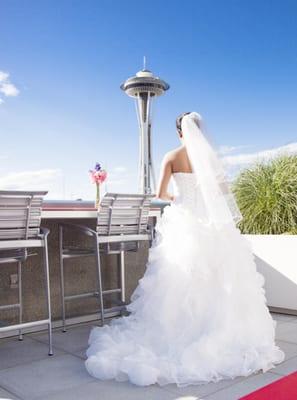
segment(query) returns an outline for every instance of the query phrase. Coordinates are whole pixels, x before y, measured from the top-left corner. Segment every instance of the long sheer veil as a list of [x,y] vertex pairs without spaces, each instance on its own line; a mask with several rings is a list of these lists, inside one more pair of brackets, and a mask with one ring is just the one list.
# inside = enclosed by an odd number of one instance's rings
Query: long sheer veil
[[191,165],[201,191],[207,212],[207,218],[210,224],[220,227],[231,222],[236,224],[242,219],[242,215],[237,205],[236,201],[229,184],[228,179],[221,160],[217,153],[211,145],[202,131],[202,120],[200,115],[194,111],[182,117],[181,128],[183,134],[184,142]]

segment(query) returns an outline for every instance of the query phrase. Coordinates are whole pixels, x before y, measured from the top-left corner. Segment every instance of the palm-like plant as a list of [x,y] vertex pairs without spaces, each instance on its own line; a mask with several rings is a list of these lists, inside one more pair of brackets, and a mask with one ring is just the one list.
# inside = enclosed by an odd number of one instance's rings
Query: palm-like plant
[[277,234],[286,233],[297,234],[297,156],[289,155],[283,155],[268,162],[257,163],[253,168],[244,170],[237,178],[233,185],[233,190],[243,217],[242,221],[239,223],[239,227],[243,233],[256,234]]

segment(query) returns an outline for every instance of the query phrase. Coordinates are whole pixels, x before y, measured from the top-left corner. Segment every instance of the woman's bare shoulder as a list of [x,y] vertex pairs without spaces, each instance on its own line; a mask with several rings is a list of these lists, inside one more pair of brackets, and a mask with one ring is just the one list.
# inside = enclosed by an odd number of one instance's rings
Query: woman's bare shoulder
[[169,161],[172,160],[176,159],[176,157],[180,155],[184,150],[184,148],[183,146],[179,146],[179,147],[168,151],[168,152],[165,153],[164,158],[164,159]]

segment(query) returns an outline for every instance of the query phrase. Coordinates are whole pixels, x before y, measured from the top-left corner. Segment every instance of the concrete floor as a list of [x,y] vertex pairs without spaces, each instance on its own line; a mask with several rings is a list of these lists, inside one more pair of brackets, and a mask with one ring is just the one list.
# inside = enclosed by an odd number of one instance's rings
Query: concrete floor
[[69,328],[67,333],[62,333],[60,329],[54,330],[54,345],[55,355],[51,357],[47,356],[47,335],[43,333],[37,333],[25,335],[24,342],[19,342],[16,338],[0,339],[0,398],[32,400],[36,399],[53,400],[139,400],[236,400],[243,396],[297,370],[297,316],[288,316],[281,314],[271,313],[278,322],[276,334],[277,343],[286,354],[286,360],[275,368],[264,374],[260,373],[244,378],[240,377],[233,380],[224,380],[217,383],[191,386],[180,388],[173,384],[162,387],[155,385],[143,388],[126,382],[122,383],[114,381],[99,381],[89,376],[84,366],[85,351],[90,329],[95,323],[82,324]]

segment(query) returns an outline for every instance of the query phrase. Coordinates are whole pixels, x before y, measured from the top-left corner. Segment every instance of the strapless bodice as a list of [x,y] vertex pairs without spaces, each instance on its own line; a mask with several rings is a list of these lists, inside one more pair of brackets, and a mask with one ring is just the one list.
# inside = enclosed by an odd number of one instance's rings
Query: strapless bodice
[[194,173],[176,172],[172,174],[173,184],[173,193],[174,197],[173,204],[179,204],[186,208],[196,211],[201,208],[202,204],[201,205],[201,200],[202,200],[200,191],[199,184]]

